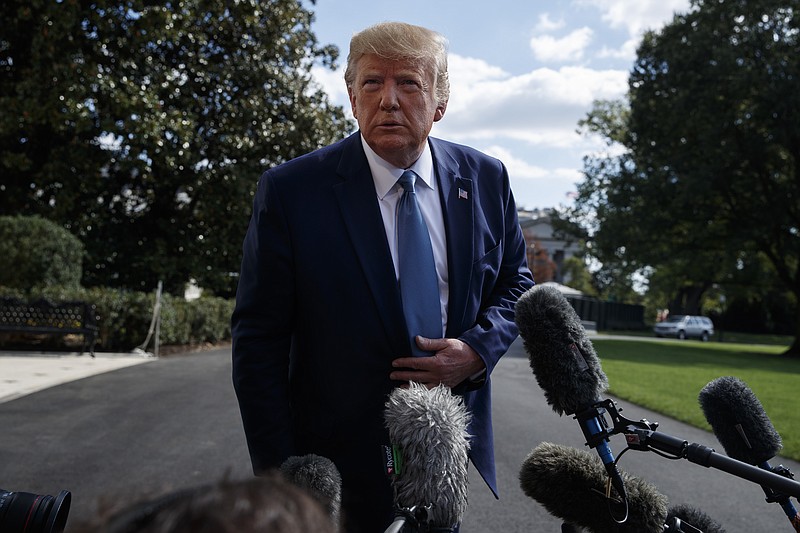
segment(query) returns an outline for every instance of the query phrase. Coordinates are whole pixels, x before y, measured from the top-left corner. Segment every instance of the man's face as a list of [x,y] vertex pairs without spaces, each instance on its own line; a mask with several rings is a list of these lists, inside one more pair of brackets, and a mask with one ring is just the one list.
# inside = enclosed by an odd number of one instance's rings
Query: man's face
[[358,61],[355,80],[349,91],[352,110],[364,138],[369,146],[382,158],[399,168],[407,168],[420,156],[433,123],[442,119],[447,104],[438,105],[435,96],[435,74],[411,62],[400,60],[388,60],[373,54],[367,54]]

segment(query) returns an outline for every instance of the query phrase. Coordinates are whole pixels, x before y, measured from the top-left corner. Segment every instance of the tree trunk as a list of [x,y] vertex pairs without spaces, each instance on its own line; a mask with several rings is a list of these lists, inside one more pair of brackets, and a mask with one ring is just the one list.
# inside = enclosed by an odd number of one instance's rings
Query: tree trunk
[[798,306],[795,319],[796,323],[795,328],[795,338],[792,344],[784,354],[782,355],[794,358],[800,358],[800,306]]
[[701,302],[703,296],[710,284],[705,283],[701,284],[695,284],[687,288],[685,297],[686,299],[685,304],[686,314],[696,315],[700,315],[702,311],[701,308]]
[[794,341],[790,347],[782,355],[793,358],[800,358],[800,337],[795,337]]
[[678,293],[668,306],[669,311],[671,315],[680,314],[699,315],[701,311],[700,307],[700,303],[703,295],[708,288],[707,284],[695,284],[690,286],[682,287]]

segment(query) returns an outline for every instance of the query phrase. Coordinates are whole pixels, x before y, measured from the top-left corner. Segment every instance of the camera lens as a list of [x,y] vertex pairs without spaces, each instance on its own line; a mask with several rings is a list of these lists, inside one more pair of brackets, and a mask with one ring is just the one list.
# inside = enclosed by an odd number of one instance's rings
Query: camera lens
[[62,533],[65,528],[71,501],[71,493],[67,491],[61,491],[57,497],[23,492],[12,492],[0,489],[0,530],[4,533]]

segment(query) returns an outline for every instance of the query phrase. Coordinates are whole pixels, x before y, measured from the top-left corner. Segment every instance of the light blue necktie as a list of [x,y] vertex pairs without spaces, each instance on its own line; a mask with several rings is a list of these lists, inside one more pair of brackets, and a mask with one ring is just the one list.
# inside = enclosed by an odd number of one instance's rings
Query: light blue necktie
[[404,312],[412,349],[412,356],[427,356],[433,353],[420,350],[415,341],[415,336],[419,335],[429,338],[440,338],[442,334],[442,323],[438,282],[430,236],[418,204],[414,186],[417,176],[412,170],[406,170],[397,182],[405,189],[397,205],[398,254],[399,266],[399,282]]

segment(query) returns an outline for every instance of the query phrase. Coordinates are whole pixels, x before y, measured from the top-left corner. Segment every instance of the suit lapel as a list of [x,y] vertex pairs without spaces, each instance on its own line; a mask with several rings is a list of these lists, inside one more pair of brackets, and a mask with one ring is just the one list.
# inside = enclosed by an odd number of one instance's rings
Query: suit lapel
[[337,172],[342,179],[332,189],[339,205],[346,229],[360,264],[370,291],[379,310],[379,314],[392,344],[403,350],[407,343],[403,329],[404,319],[396,277],[376,196],[374,184],[366,157],[361,146],[360,135],[356,133],[350,137],[344,148]]
[[447,337],[456,337],[466,328],[463,324],[468,301],[472,270],[474,213],[473,181],[468,177],[461,176],[458,163],[441,143],[434,139],[429,139],[440,191],[447,242],[449,290]]

